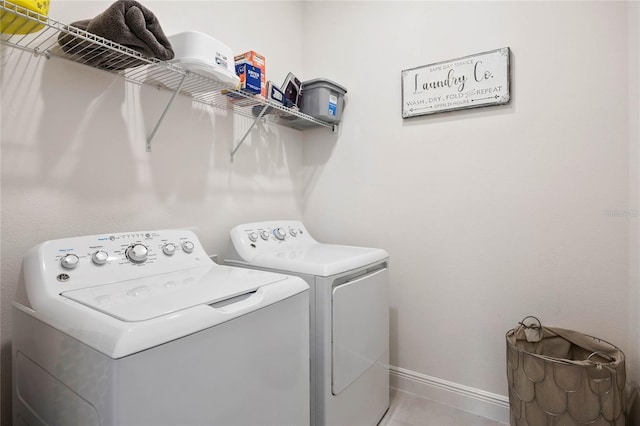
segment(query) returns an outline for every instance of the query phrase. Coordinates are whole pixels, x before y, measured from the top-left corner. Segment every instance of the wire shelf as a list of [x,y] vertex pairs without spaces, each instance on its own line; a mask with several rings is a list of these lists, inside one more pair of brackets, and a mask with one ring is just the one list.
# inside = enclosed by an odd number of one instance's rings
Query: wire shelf
[[[217,80],[187,69],[177,64],[147,57],[132,49],[78,28],[60,22],[4,0],[0,0],[0,10],[1,32],[10,30],[11,34],[2,34],[1,44],[49,58],[55,56],[118,74],[128,81],[140,84],[151,85],[185,95],[200,103],[216,108],[230,110],[234,113],[257,120],[264,120],[301,130],[311,127],[326,127],[335,131],[335,126],[275,102],[242,90],[232,88]],[[166,109],[147,141],[147,150],[150,150],[150,142],[165,113]],[[40,30],[27,34],[19,34],[33,29],[41,26]],[[235,152],[246,136],[234,150]]]

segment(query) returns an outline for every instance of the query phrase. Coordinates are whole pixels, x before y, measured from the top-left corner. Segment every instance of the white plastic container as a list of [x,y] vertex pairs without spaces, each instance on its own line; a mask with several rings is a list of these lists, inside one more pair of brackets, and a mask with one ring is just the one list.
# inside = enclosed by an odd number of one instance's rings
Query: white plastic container
[[169,61],[196,73],[219,81],[232,89],[236,89],[238,87],[240,80],[235,71],[234,55],[231,49],[223,43],[208,35],[200,32],[191,31],[174,34],[168,37],[175,54],[174,60]]
[[344,87],[328,79],[313,79],[302,83],[302,91],[301,112],[323,121],[330,123],[336,124],[340,122],[344,103],[344,96],[347,91]]

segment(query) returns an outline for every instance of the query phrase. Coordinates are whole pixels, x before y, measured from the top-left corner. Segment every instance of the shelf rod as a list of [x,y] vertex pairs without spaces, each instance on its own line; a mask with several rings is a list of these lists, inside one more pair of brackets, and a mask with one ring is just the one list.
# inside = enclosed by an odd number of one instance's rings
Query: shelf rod
[[150,134],[146,141],[146,151],[149,152],[151,151],[151,142],[155,135],[160,125],[168,111],[176,96],[180,91],[186,78],[188,73],[185,73],[182,77],[178,86],[172,95],[169,101],[154,128]]
[[231,155],[231,160],[233,163],[233,159],[234,155],[243,143],[249,134],[252,129],[260,119],[261,119],[268,107],[268,105],[265,105],[264,107],[246,132],[234,149],[232,150]]

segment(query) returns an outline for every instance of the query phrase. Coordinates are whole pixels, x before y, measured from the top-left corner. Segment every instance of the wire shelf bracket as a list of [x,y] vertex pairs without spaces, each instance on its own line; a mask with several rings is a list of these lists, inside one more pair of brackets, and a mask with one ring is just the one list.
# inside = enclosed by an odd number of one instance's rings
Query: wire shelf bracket
[[180,91],[187,77],[188,73],[185,73],[180,81],[179,85],[173,93],[169,101],[158,120],[155,126],[147,138],[145,147],[147,152],[151,152],[151,142],[157,131],[160,125],[164,119],[174,100]]
[[266,104],[261,110],[261,111],[247,130],[244,135],[233,149],[231,153],[231,160],[233,163],[234,156],[237,151],[243,143],[253,128],[262,117],[269,107]]

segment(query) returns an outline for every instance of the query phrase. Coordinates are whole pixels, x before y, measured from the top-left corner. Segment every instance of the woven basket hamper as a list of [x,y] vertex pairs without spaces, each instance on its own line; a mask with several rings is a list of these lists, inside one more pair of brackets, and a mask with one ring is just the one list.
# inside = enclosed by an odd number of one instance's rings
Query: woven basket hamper
[[[541,426],[606,425],[625,426],[625,397],[626,375],[624,354],[619,348],[601,339],[570,330],[542,326],[536,317],[527,317],[515,328],[506,333],[507,353],[507,377],[509,389],[510,413],[511,426]],[[524,324],[527,319],[536,320],[530,325]]]

